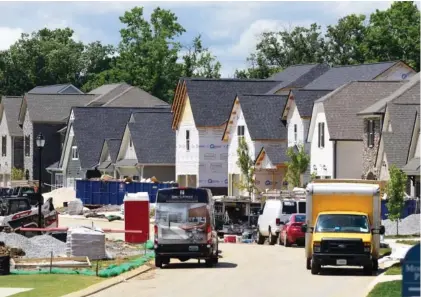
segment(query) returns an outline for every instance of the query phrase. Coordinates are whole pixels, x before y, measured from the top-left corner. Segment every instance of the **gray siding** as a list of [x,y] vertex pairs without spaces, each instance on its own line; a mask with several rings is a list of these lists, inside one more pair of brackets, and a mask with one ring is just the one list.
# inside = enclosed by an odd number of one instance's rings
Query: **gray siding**
[[77,146],[77,144],[75,138],[73,138],[72,144],[70,147],[70,152],[68,158],[68,163],[65,176],[67,177],[65,178],[85,178],[85,171],[83,171],[81,170],[81,166],[80,159],[76,160],[72,160],[72,158],[71,147],[76,146]]
[[145,166],[143,172],[143,177],[147,179],[152,177],[155,176],[158,180],[162,182],[167,181],[175,181],[175,166]]
[[[34,146],[33,127],[32,123],[30,119],[28,111],[26,111],[25,119],[23,125],[23,133],[24,137],[26,136],[30,136],[30,148],[29,152],[30,152],[29,156],[24,155],[24,168],[29,171],[29,180],[33,180],[33,150]],[[24,146],[25,148],[25,143]]]

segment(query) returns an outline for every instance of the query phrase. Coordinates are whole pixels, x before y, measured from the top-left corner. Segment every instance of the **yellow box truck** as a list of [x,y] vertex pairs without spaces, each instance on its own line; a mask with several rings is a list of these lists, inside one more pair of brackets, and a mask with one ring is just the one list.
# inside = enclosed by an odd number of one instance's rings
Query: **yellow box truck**
[[323,266],[362,266],[366,275],[378,270],[378,263],[380,244],[380,235],[384,234],[385,230],[381,223],[381,205],[379,185],[359,183],[333,183],[312,183],[307,186],[306,207],[306,223],[302,228],[306,235],[305,245],[306,265],[312,274],[318,274]]

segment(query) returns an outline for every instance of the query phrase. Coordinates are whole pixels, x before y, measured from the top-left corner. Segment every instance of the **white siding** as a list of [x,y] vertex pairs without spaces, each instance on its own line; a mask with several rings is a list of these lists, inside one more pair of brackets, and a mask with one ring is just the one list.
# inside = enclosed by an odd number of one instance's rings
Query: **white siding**
[[137,160],[137,158],[134,146],[132,142],[131,141],[131,137],[129,129],[126,129],[124,137],[125,143],[125,154],[124,159],[128,159]]
[[[12,137],[10,137],[8,130],[7,120],[6,118],[6,114],[3,110],[3,114],[0,125],[0,174],[5,175],[3,174],[7,174],[10,175],[13,164],[12,163]],[[1,152],[2,144],[2,137],[6,135],[6,156],[3,156]],[[5,187],[8,184],[4,184]]]
[[390,176],[389,175],[389,170],[388,166],[387,157],[385,153],[383,155],[382,161],[380,165],[380,180],[386,181],[389,180]]
[[399,65],[399,64],[387,71],[383,74],[376,78],[376,80],[402,80],[409,79],[410,77],[416,73],[416,72],[403,65]]
[[363,171],[363,162],[361,152],[363,149],[363,141],[337,141],[336,154],[337,167],[336,178],[341,179],[341,178],[348,179],[360,179]]
[[[288,130],[288,147],[304,143],[305,129],[304,125],[303,120],[300,115],[297,107],[294,101],[293,101],[290,106],[290,111],[289,109],[287,118]],[[297,125],[297,140],[295,140],[295,136],[294,129],[295,125]]]
[[[199,172],[199,133],[197,128],[196,128],[190,103],[188,96],[185,103],[183,112],[181,116],[180,122],[176,132],[176,179],[180,175],[194,175],[198,176]],[[190,138],[190,149],[191,150],[187,151],[186,144],[186,131],[189,130]]]
[[415,152],[415,157],[420,157],[420,139],[421,141],[420,136],[420,134],[417,135],[418,139]]
[[[313,120],[315,125],[314,130],[311,141],[311,166],[310,168],[311,172],[315,172],[314,168],[317,168],[316,175],[323,177],[328,176],[333,177],[333,142],[329,141],[330,137],[326,120],[323,104],[318,103],[316,109],[315,117]],[[318,148],[318,123],[322,123],[321,122],[325,123],[325,144],[324,148]]]

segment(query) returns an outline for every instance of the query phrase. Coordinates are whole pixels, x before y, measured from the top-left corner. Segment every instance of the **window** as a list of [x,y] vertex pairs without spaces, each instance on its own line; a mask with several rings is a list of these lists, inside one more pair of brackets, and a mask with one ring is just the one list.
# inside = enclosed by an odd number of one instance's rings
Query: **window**
[[324,125],[325,127],[324,123],[318,123],[318,147],[320,148],[324,148],[325,142],[325,138]]
[[185,137],[186,143],[186,151],[190,151],[190,131],[188,130],[186,130],[186,139]]
[[2,156],[6,156],[7,154],[7,136],[2,136]]
[[242,124],[241,126],[238,126],[237,129],[237,133],[239,144],[242,140],[243,139],[244,139],[245,128]]
[[71,155],[72,153],[72,160],[77,160],[79,159],[79,155],[78,151],[77,146],[72,146]]
[[370,148],[374,146],[375,132],[375,124],[374,120],[369,120],[367,123],[368,127],[367,128],[367,144]]
[[131,138],[130,138],[129,142],[129,146],[130,148],[133,147],[133,142]]
[[297,134],[297,124],[294,124],[294,141],[297,142],[298,135]]
[[30,135],[26,135],[28,136],[25,136],[24,141],[25,149],[24,147],[25,152],[25,156],[30,156]]

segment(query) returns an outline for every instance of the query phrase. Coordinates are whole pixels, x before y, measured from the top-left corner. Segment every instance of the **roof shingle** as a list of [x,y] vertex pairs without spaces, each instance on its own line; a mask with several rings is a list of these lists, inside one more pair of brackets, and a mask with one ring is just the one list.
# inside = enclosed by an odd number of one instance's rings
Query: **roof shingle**
[[2,99],[1,103],[3,106],[6,117],[8,129],[10,136],[22,136],[23,134],[22,128],[18,125],[18,118],[21,106],[22,101],[22,97],[14,96],[4,96]]
[[331,92],[331,90],[315,90],[299,89],[297,90],[293,90],[292,93],[294,97],[294,101],[301,117],[311,117],[312,115],[313,106],[315,101],[321,98],[327,94]]
[[73,84],[67,83],[69,84],[61,84],[51,85],[41,86],[37,86],[29,91],[28,90],[28,94],[60,94],[67,89],[67,88],[72,87],[71,92],[69,93],[67,91],[65,92],[69,94],[83,94],[79,89],[72,85]]
[[[273,165],[285,164],[286,162],[290,161],[289,157],[287,155],[287,150],[288,148],[286,143],[277,143],[275,144],[271,144],[266,146],[262,148],[258,155],[258,157],[264,151],[269,159]],[[295,151],[296,150],[298,148],[294,147]]]

